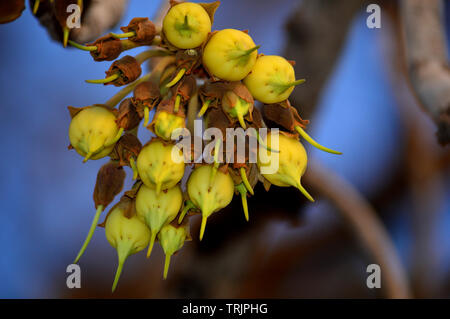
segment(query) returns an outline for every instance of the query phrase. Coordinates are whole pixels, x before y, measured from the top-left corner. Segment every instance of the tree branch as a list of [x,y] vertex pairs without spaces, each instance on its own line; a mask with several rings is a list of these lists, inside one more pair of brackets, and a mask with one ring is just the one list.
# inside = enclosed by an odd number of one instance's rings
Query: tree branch
[[389,236],[374,210],[362,196],[353,186],[333,172],[316,163],[311,163],[304,178],[305,183],[315,189],[315,191],[323,197],[329,199],[338,209],[367,249],[373,257],[375,262],[381,267],[382,275],[383,287],[388,298],[407,298],[411,297],[407,275],[396,252],[395,248]]
[[440,0],[401,0],[401,13],[404,31],[407,60],[408,68],[411,82],[421,103],[438,127],[437,135],[439,143],[446,146],[450,141],[450,71],[447,59],[447,55],[443,17],[443,2]]

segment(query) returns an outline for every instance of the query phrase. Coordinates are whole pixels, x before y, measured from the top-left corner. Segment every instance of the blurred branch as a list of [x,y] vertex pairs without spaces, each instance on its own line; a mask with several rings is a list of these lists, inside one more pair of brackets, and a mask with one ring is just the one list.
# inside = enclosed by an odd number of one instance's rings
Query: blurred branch
[[407,175],[407,185],[412,204],[412,208],[408,217],[411,221],[412,237],[411,283],[415,296],[419,298],[427,298],[439,296],[440,289],[443,276],[439,268],[439,258],[435,245],[435,230],[438,225],[445,192],[445,186],[442,176],[448,168],[448,160],[446,165],[442,165],[445,161],[445,149],[440,148],[433,140],[433,125],[425,118],[420,110],[420,106],[413,93],[413,88],[409,85],[406,65],[404,48],[398,40],[403,38],[398,10],[394,10],[389,17],[392,24],[386,24],[382,31],[382,47],[387,57],[387,69],[399,111],[405,138],[405,145],[404,158],[402,165]]
[[405,37],[407,60],[410,78],[417,95],[425,109],[438,127],[437,135],[439,143],[446,146],[450,141],[450,71],[447,59],[443,11],[444,5],[443,1],[437,0],[401,0],[401,13]]
[[297,61],[295,68],[297,78],[306,78],[307,82],[293,92],[290,99],[293,104],[304,118],[310,118],[318,104],[321,92],[333,70],[335,64],[338,59],[354,16],[364,5],[365,1],[357,0],[336,1],[324,0],[304,0],[289,20],[287,26],[288,43],[284,54],[287,58]]
[[407,275],[396,252],[395,248],[389,236],[374,210],[358,191],[350,184],[333,172],[316,163],[311,163],[304,178],[305,184],[310,185],[319,194],[323,197],[329,199],[338,209],[375,260],[374,261],[382,268],[382,278],[383,282],[382,286],[385,290],[386,294],[389,298],[407,298],[411,297]]

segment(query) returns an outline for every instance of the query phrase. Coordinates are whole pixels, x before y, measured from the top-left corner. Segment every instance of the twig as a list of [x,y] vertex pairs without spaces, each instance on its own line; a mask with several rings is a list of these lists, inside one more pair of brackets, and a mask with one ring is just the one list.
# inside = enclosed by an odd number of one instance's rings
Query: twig
[[447,60],[447,51],[446,47],[443,11],[444,5],[443,1],[437,0],[401,0],[401,13],[405,36],[405,40],[408,68],[411,81],[416,93],[424,108],[438,127],[437,135],[439,143],[446,146],[450,141],[450,69]]
[[315,189],[317,193],[333,202],[343,216],[372,256],[375,262],[380,266],[382,274],[382,286],[388,298],[409,298],[411,295],[407,275],[397,254],[389,235],[378,218],[376,213],[363,197],[353,186],[333,172],[316,163],[311,163],[304,178],[305,183]]

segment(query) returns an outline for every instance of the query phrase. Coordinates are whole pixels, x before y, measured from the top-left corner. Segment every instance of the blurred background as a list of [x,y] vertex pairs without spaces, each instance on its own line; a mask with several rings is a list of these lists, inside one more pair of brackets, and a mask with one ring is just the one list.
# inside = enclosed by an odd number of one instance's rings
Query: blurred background
[[[172,260],[168,281],[162,279],[163,253],[159,245],[148,261],[142,252],[128,258],[116,293],[111,295],[110,290],[117,263],[116,251],[107,243],[102,227],[97,230],[81,262],[81,289],[67,289],[66,284],[66,266],[71,264],[83,241],[95,211],[92,197],[97,171],[106,159],[84,163],[76,153],[67,149],[70,117],[66,106],[79,107],[107,101],[119,89],[87,84],[83,80],[102,77],[110,62],[94,63],[87,52],[66,48],[51,39],[29,8],[14,22],[0,26],[1,51],[0,94],[0,166],[0,298],[61,298],[84,297],[169,298],[176,297],[243,298],[379,298],[392,296],[386,290],[385,268],[381,267],[382,289],[368,289],[366,266],[379,261],[365,241],[373,229],[365,224],[360,229],[354,221],[367,215],[350,201],[357,196],[387,231],[406,277],[398,279],[411,297],[450,297],[450,150],[436,142],[436,125],[419,103],[405,71],[398,1],[380,1],[382,29],[369,29],[366,24],[368,1],[332,0],[223,0],[216,14],[213,29],[234,28],[247,30],[265,54],[280,54],[297,62],[297,76],[308,79],[306,84],[296,88],[292,101],[304,119],[312,120],[308,130],[320,143],[343,152],[344,156],[334,156],[309,147],[309,161],[315,170],[305,176],[305,185],[318,200],[313,204],[306,203],[298,191],[273,187],[267,194],[261,185],[256,188],[254,197],[249,198],[250,222],[245,222],[237,196],[230,207],[208,219],[208,228],[201,244],[195,237]],[[130,0],[114,31],[135,17],[156,17],[164,1]],[[336,182],[344,182],[352,192],[347,196],[346,189],[313,175],[314,171],[330,172]],[[441,12],[445,17],[446,35],[450,36],[450,3],[446,0]],[[140,136],[145,143],[150,135],[141,129]],[[191,228],[193,234],[198,233],[198,219]],[[350,219],[342,210],[354,209]],[[339,201],[348,201],[349,205],[339,205]],[[129,173],[126,186],[132,185]],[[134,48],[132,55],[143,50]]]

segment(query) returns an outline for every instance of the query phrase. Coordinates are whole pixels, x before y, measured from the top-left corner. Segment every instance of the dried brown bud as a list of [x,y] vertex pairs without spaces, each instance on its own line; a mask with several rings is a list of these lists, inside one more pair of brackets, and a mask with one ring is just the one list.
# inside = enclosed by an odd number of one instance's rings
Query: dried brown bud
[[102,61],[112,61],[116,59],[121,54],[122,50],[122,46],[121,41],[110,36],[106,35],[94,41],[94,42],[86,45],[91,46],[96,46],[97,50],[89,52],[96,62]]
[[116,144],[113,150],[110,154],[111,159],[119,162],[119,165],[126,166],[130,165],[129,161],[131,157],[137,158],[142,148],[142,145],[138,138],[133,134],[129,133],[125,133],[119,140]]
[[148,107],[150,110],[158,104],[161,98],[159,87],[151,81],[145,81],[136,86],[134,90],[133,102],[140,117],[144,117],[144,107]]
[[138,61],[132,56],[127,55],[114,62],[106,73],[106,78],[115,74],[119,74],[119,77],[115,81],[105,83],[104,85],[108,85],[112,84],[115,86],[122,86],[130,83],[135,81],[141,75],[142,71],[141,67]]
[[94,200],[96,209],[100,204],[104,207],[108,206],[114,199],[116,195],[120,193],[123,187],[125,177],[125,173],[122,167],[117,163],[113,162],[109,162],[101,167],[97,175],[97,179],[93,195]]
[[8,23],[13,21],[20,17],[22,13],[22,12],[25,8],[24,0],[9,0],[7,1],[1,1],[0,4],[0,24]]
[[116,123],[122,128],[126,131],[133,129],[139,125],[141,118],[136,110],[131,98],[126,98],[128,99],[123,100],[119,106],[118,111]]
[[154,23],[147,18],[137,18],[133,18],[127,26],[120,28],[125,33],[131,32],[135,32],[136,36],[128,38],[131,40],[138,43],[143,44],[151,45],[154,38],[156,34],[156,29]]
[[271,122],[291,132],[295,133],[295,127],[299,126],[305,129],[309,121],[302,119],[295,108],[290,105],[289,101],[285,101],[280,103],[267,105],[263,105],[263,114],[265,119],[269,122]]

